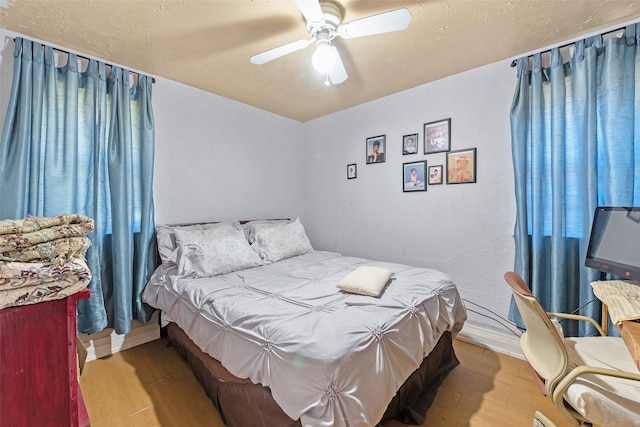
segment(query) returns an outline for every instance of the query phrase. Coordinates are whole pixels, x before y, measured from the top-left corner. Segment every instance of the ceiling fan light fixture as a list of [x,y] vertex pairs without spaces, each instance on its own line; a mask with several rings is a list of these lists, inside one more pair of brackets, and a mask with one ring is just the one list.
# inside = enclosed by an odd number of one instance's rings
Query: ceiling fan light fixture
[[336,62],[335,54],[334,54],[329,43],[319,43],[312,57],[312,63],[315,69],[321,72],[325,73],[332,69]]

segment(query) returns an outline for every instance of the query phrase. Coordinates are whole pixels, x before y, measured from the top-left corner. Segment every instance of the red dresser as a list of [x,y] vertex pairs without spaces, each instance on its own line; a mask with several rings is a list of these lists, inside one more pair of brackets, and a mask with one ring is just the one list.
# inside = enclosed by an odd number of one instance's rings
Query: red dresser
[[77,370],[76,335],[76,301],[89,298],[90,292],[87,288],[77,293],[63,299],[4,309],[0,310],[0,427],[54,427],[79,426],[84,427],[90,425],[79,386]]

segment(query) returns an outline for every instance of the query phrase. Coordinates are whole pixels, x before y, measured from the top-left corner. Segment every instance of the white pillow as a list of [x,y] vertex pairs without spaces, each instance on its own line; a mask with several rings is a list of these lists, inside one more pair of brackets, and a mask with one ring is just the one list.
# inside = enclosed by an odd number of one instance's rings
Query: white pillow
[[271,220],[255,220],[249,221],[243,224],[242,225],[248,240],[250,244],[254,242],[256,233],[261,230],[274,227],[282,226],[291,222],[287,219],[275,219]]
[[158,250],[162,263],[172,262],[176,262],[177,252],[177,246],[175,241],[174,230],[205,230],[214,229],[218,230],[219,235],[229,234],[242,228],[239,222],[221,222],[219,223],[208,223],[179,226],[159,225],[156,226],[156,237]]
[[176,242],[178,246],[177,262],[178,268],[178,274],[185,276],[208,277],[257,266],[262,264],[261,260],[248,244],[243,231],[239,230],[228,234],[220,235],[218,230],[214,229],[204,230],[186,230],[176,229],[175,234]]
[[354,270],[338,282],[337,287],[347,292],[376,297],[379,296],[393,274],[393,271],[378,267],[368,266],[361,266]]
[[265,263],[270,263],[291,257],[301,255],[313,250],[311,244],[299,219],[294,220],[296,221],[286,224],[262,229],[255,234],[255,241],[252,246],[260,256]]

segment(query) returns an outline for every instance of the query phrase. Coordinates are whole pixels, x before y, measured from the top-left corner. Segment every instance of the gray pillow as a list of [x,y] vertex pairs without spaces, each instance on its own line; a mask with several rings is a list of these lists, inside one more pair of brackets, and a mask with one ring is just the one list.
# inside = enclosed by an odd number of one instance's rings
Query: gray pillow
[[185,230],[177,229],[174,234],[178,248],[177,258],[178,274],[183,276],[200,277],[207,277],[214,276],[261,265],[262,261],[249,245],[243,231],[239,230],[221,235],[218,229],[192,230]]

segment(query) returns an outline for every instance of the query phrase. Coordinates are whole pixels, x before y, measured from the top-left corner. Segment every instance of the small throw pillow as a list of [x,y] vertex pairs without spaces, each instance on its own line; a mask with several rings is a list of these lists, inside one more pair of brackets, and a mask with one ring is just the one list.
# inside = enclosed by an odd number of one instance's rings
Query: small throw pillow
[[379,296],[393,274],[393,271],[378,267],[368,266],[361,266],[354,270],[338,282],[337,287],[347,292],[363,295],[376,297]]
[[311,244],[299,219],[294,220],[296,221],[287,224],[260,230],[255,235],[255,241],[252,246],[260,256],[264,262],[270,263],[295,256],[301,255],[313,250]]
[[219,235],[217,230],[175,230],[176,243],[178,244],[178,253],[177,257],[178,273],[184,276],[208,277],[257,266],[262,264],[261,260],[248,243],[243,231],[237,230],[233,233]]

